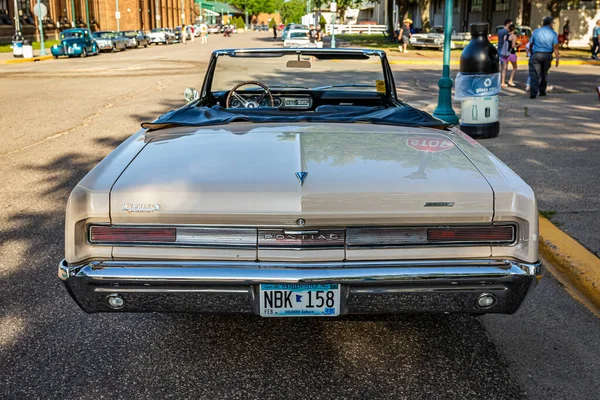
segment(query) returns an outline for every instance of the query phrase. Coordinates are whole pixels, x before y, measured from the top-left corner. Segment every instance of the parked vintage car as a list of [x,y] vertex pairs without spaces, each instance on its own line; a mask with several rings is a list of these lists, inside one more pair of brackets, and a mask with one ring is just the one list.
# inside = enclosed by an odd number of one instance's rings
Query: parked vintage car
[[542,273],[538,254],[538,211],[533,190],[501,161],[461,130],[399,100],[392,72],[384,51],[355,49],[272,49],[217,50],[212,54],[202,90],[186,89],[188,104],[147,123],[89,172],[70,194],[66,210],[65,259],[59,263],[58,274],[77,303],[87,312],[116,311],[178,311],[252,313],[263,316],[335,316],[347,314],[416,312],[515,313]]
[[60,56],[66,56],[70,57],[74,56],[85,57],[88,55],[98,54],[99,49],[90,31],[86,29],[69,29],[60,33],[60,44],[56,44],[51,47],[51,53],[56,59]]
[[310,45],[310,41],[308,36],[309,30],[307,29],[301,29],[291,28],[287,33],[286,38],[284,41],[284,47],[306,47]]
[[[409,41],[410,46],[414,48],[432,48],[440,50],[443,50],[444,40],[443,27],[434,27],[433,32],[425,33],[417,33],[412,35]],[[462,49],[469,43],[471,36],[469,32],[458,32],[460,33],[453,32],[451,36],[451,49]]]
[[160,43],[165,44],[170,44],[175,43],[176,37],[174,33],[170,29],[166,28],[156,28],[152,29],[148,36],[150,43],[154,44],[156,45]]
[[220,26],[216,25],[212,25],[208,27],[208,33],[211,34],[216,34],[220,33]]
[[126,46],[129,48],[137,48],[142,46],[147,48],[149,44],[149,38],[145,35],[143,31],[129,30],[131,31],[124,31],[120,34],[126,38],[127,38],[127,42]]
[[[528,26],[521,26],[516,28],[515,32],[517,37],[517,51],[526,51],[526,46],[531,36],[532,32],[531,28]],[[489,42],[497,46],[498,42],[498,33],[504,26],[500,25],[495,28],[494,34],[490,35],[489,38]]]
[[129,40],[122,36],[119,32],[111,31],[99,31],[93,33],[95,40],[100,51],[124,51],[127,47],[127,41]]
[[290,30],[293,29],[308,29],[308,26],[307,26],[300,24],[296,24],[290,23],[285,26],[282,32],[281,39],[283,41],[285,41]]

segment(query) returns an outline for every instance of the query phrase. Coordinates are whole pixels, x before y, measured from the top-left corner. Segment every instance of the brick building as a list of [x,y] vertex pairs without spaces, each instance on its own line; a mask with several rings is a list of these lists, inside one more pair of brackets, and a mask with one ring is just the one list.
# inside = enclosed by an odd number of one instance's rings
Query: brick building
[[[173,28],[182,24],[182,15],[185,24],[194,24],[199,14],[199,6],[192,0],[40,0],[48,9],[47,17],[43,21],[44,33],[47,39],[57,39],[60,31],[74,27],[84,27],[89,26],[92,31],[117,29],[117,16],[120,15],[119,24],[119,30],[130,30],[134,29],[148,31],[156,27],[166,27]],[[15,30],[15,15],[19,16],[18,27],[25,38],[35,39],[39,36],[36,18],[33,11],[38,0],[0,0],[0,43],[10,42]]]

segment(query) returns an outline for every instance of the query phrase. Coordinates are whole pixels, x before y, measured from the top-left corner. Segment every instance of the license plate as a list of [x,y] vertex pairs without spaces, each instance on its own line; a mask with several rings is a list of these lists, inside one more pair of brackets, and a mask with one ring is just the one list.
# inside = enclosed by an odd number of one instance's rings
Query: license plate
[[338,316],[340,305],[340,284],[261,284],[259,292],[260,304],[260,315],[264,317],[290,317],[313,316]]

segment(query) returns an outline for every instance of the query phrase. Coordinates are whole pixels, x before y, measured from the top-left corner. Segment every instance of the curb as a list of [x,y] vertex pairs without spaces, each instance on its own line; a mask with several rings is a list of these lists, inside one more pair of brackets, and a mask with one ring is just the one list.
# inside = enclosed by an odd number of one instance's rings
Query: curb
[[[418,60],[416,59],[412,60],[387,60],[391,64],[403,64],[408,65],[412,64],[417,65],[443,65],[443,61],[435,59],[422,59]],[[572,66],[577,65],[595,65],[600,66],[600,61],[574,60],[565,60],[561,59],[559,63],[559,67],[564,65],[568,65]],[[524,66],[528,66],[528,60],[520,60],[522,61],[517,61],[517,65]],[[450,65],[460,65],[460,60],[451,60]]]
[[17,58],[12,60],[8,60],[3,63],[7,64],[13,64],[29,62],[35,62],[48,60],[53,59],[53,55],[48,55],[44,56],[38,56],[31,58]]
[[569,279],[576,288],[592,302],[595,306],[600,308],[600,259],[568,235],[558,228],[547,219],[541,216],[539,218],[540,242],[540,252],[547,259],[563,274]]

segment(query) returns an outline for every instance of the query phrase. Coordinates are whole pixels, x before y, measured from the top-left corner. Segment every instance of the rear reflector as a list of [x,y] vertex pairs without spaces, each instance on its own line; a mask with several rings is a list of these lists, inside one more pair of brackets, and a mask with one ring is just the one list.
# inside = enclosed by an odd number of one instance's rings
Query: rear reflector
[[427,233],[427,241],[430,243],[510,243],[514,242],[515,236],[515,230],[514,226],[508,225],[506,226],[474,227],[457,227],[435,228],[428,228]]
[[176,228],[153,228],[129,227],[91,226],[90,231],[90,242],[95,243],[168,243],[176,241]]

